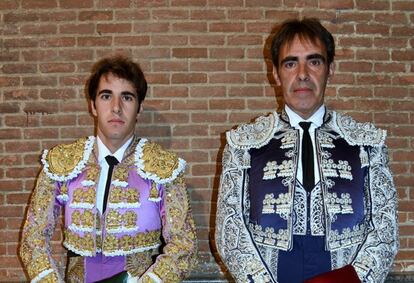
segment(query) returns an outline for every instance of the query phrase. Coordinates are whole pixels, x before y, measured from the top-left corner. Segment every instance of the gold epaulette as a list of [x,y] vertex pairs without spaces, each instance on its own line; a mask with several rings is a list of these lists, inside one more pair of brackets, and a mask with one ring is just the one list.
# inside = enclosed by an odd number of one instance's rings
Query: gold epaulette
[[150,142],[145,139],[141,139],[137,146],[136,159],[138,170],[138,172],[142,177],[150,179],[158,183],[165,183],[173,181],[180,173],[184,171],[185,167],[185,161],[173,153],[165,150],[158,143]]
[[61,181],[67,180],[72,178],[78,175],[85,166],[93,147],[94,137],[89,137],[87,138],[81,138],[74,142],[70,144],[64,144],[58,145],[49,150],[45,150],[42,158],[42,162],[44,165],[44,169],[47,175],[54,180]]

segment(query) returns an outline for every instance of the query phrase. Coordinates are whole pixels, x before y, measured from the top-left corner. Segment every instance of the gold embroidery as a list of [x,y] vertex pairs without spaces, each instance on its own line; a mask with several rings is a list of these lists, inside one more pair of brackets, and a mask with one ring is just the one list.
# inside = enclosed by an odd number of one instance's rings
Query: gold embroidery
[[89,165],[87,169],[87,180],[91,180],[95,181],[96,180],[98,175],[99,175],[100,170],[97,165],[93,164],[94,165]]
[[167,178],[172,176],[173,171],[177,169],[179,165],[177,156],[173,153],[163,150],[161,146],[158,144],[150,142],[146,142],[143,148],[143,154],[142,158],[144,162],[144,169],[146,172],[155,174],[161,178]]
[[123,215],[124,225],[125,227],[130,228],[135,227],[136,225],[137,220],[137,216],[135,212],[133,211],[128,211]]
[[65,175],[70,173],[78,164],[83,158],[84,148],[86,140],[84,137],[71,144],[59,145],[50,150],[45,158],[48,162],[50,172],[60,175]]
[[150,193],[149,195],[149,199],[157,199],[159,198],[159,194],[156,183],[154,182],[152,182],[151,187]]
[[74,190],[73,197],[73,203],[81,203],[83,198],[83,190],[82,188],[78,188]]
[[74,210],[76,211],[73,211],[71,216],[72,220],[72,223],[79,226],[81,225],[81,212],[78,210]]
[[135,249],[155,246],[160,244],[160,236],[161,234],[159,230],[154,231],[146,232],[139,233],[134,236],[125,235],[125,236],[118,238],[113,235],[107,235],[104,240],[103,249],[105,253],[110,253],[122,251],[129,251]]
[[82,257],[69,257],[68,260],[67,282],[70,283],[75,283],[84,282],[84,258]]
[[108,230],[115,229],[119,228],[121,226],[122,220],[119,213],[117,211],[113,210],[111,210],[108,214],[106,218],[106,227]]
[[117,187],[116,187],[112,189],[110,195],[110,203],[119,203],[121,202],[123,197],[122,198],[123,193],[121,188]]
[[125,193],[125,195],[124,200],[125,198],[127,203],[132,203],[139,202],[139,193],[136,189],[132,188],[128,188]]
[[127,181],[128,173],[128,168],[124,166],[120,166],[115,169],[114,174],[113,180],[117,180],[126,182]]
[[147,250],[149,251],[145,251],[128,255],[126,259],[126,264],[125,269],[133,276],[142,276],[147,269],[153,264],[152,257],[154,250]]

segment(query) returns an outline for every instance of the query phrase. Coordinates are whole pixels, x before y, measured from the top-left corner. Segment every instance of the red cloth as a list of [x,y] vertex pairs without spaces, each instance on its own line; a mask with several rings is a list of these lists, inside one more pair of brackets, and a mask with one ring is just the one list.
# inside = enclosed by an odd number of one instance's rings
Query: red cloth
[[355,270],[352,265],[346,265],[344,267],[324,273],[322,274],[307,280],[306,279],[304,283],[361,283],[357,274]]

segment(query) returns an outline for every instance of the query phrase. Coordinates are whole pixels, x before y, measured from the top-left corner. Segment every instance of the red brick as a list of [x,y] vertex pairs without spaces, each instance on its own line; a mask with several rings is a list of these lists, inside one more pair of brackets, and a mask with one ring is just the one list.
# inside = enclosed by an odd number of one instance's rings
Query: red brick
[[[133,27],[133,31],[136,32],[143,33],[147,33],[151,32],[156,33],[168,32],[169,28],[169,24],[168,23],[164,23],[160,22],[162,23],[143,23],[135,24]],[[158,42],[162,42],[162,37],[160,36],[153,36],[154,40],[158,38]],[[165,35],[165,37],[168,37],[168,40],[173,40],[174,36]],[[186,39],[186,37],[182,36],[177,36],[177,37]]]
[[238,109],[244,109],[245,107],[245,101],[242,99],[210,99],[209,102],[209,108],[213,110],[225,109],[229,109],[233,110]]
[[92,126],[88,127],[83,127],[85,126],[79,127],[79,126],[75,128],[67,128],[63,131],[62,131],[60,136],[63,138],[68,138],[75,139],[83,137],[92,135],[93,133],[93,128]]
[[3,19],[5,23],[17,23],[28,22],[39,21],[40,19],[40,14],[36,13],[19,13],[11,12],[13,13],[8,13],[4,14]]
[[94,25],[92,25],[88,23],[89,24],[65,24],[60,26],[60,33],[63,34],[92,34],[95,30],[95,29]]
[[405,64],[401,63],[389,62],[391,63],[375,63],[374,67],[374,71],[376,72],[380,72],[393,73],[405,72]]
[[171,77],[171,82],[174,84],[190,84],[203,83],[207,83],[207,78],[206,74],[200,73],[173,73]]
[[132,3],[131,1],[127,0],[99,0],[97,7],[102,8],[129,8]]
[[4,39],[4,47],[9,48],[18,48],[23,47],[21,48],[28,47],[34,47],[38,46],[38,40],[33,39],[29,38],[11,38],[9,39]]
[[410,62],[414,60],[414,51],[410,50],[405,50],[407,51],[392,51],[392,60],[397,61],[410,61]]
[[48,48],[55,47],[71,47],[75,46],[76,40],[75,38],[71,37],[56,37],[52,38],[43,38],[39,40],[39,43],[40,47]]
[[404,98],[409,96],[408,91],[408,89],[403,87],[393,87],[389,86],[391,87],[379,87],[375,88],[374,92],[374,96],[378,97],[391,98]]
[[360,37],[352,37],[346,36],[348,37],[343,37],[339,38],[339,44],[337,41],[337,45],[343,47],[372,47],[373,40],[372,38]]
[[188,40],[188,37],[186,36],[182,36],[178,35],[174,36],[165,35],[161,36],[157,35],[153,35],[151,38],[151,41],[153,45],[159,46],[163,46],[165,45],[169,46],[178,45],[182,45],[187,44]]
[[5,144],[5,148],[8,153],[18,153],[35,152],[39,152],[40,150],[40,146],[39,142],[35,141],[15,141],[11,142],[6,142]]
[[93,6],[93,0],[60,0],[60,7],[65,9],[82,8],[92,8]]
[[201,10],[191,10],[190,13],[190,18],[193,20],[220,20],[225,18],[225,10],[221,10],[211,9],[212,10],[206,9],[208,10],[205,9]]
[[206,58],[207,56],[207,49],[205,48],[173,48],[172,51],[173,57],[182,58]]
[[226,88],[221,86],[195,86],[190,88],[190,96],[193,97],[201,97],[199,98],[206,97],[210,97],[208,98],[215,97],[224,97],[226,94]]
[[80,49],[81,50],[70,50],[60,51],[59,54],[59,58],[61,58],[61,60],[69,61],[73,61],[92,60],[93,58],[93,50],[89,50],[85,49],[84,50]]
[[368,74],[370,75],[361,75],[357,76],[357,84],[368,85],[386,85],[391,83],[391,77],[387,75],[372,75]]
[[84,47],[103,46],[111,46],[112,44],[112,38],[108,36],[96,37],[90,36],[88,37],[80,37],[78,40],[78,45]]
[[394,37],[401,37],[401,35],[404,35],[406,37],[410,36],[414,36],[414,32],[412,28],[410,27],[402,26],[404,27],[400,27],[396,26],[398,27],[392,27],[391,30],[391,35]]
[[406,0],[408,1],[396,1],[392,2],[392,10],[400,10],[404,12],[409,11],[411,11],[413,6],[412,5],[412,1],[410,0]]
[[172,30],[173,32],[182,33],[205,33],[207,30],[207,24],[205,23],[196,23],[190,22],[192,23],[183,22],[185,23],[178,23],[172,24]]
[[267,84],[269,83],[269,79],[265,73],[264,72],[261,72],[257,73],[247,73],[246,78],[246,83],[259,84]]
[[20,79],[16,77],[6,77],[0,76],[0,87],[6,87],[15,86],[19,85],[20,81]]
[[4,166],[5,167],[9,167],[17,165],[21,165],[22,162],[21,157],[20,155],[10,154],[12,155],[4,155],[1,157],[0,158],[0,165]]
[[244,57],[244,49],[240,48],[211,48],[209,49],[210,55],[209,57],[213,59],[220,59],[239,58],[239,59]]
[[232,6],[238,7],[243,6],[243,1],[241,0],[209,0],[209,6],[214,7],[214,6],[223,7],[234,7]]
[[165,48],[140,48],[142,49],[134,50],[133,53],[135,57],[136,55],[136,58],[144,58],[148,59],[163,58],[170,58],[170,53],[169,49]]
[[230,71],[255,72],[260,71],[264,71],[263,68],[263,64],[260,60],[260,62],[250,61],[251,62],[240,61],[230,61],[228,64],[228,70]]
[[138,125],[137,132],[139,136],[148,137],[170,137],[171,135],[171,127],[169,126],[150,126]]
[[25,139],[56,139],[59,137],[59,133],[58,129],[54,128],[43,128],[39,129],[25,129],[23,130],[23,134]]
[[23,57],[25,61],[52,61],[58,59],[57,51],[53,50],[32,50],[30,51],[26,51],[22,52]]
[[176,87],[170,87],[172,86],[165,87],[162,86],[158,87],[154,87],[153,90],[152,95],[153,93],[153,97],[161,97],[159,98],[168,97],[174,98],[177,97],[188,97],[188,88],[183,86],[183,87],[178,86]]
[[356,5],[356,7],[359,11],[359,9],[364,10],[389,10],[390,6],[388,1],[384,1],[368,0],[357,0],[355,1]]
[[[100,10],[96,10],[94,11],[79,11],[79,15],[78,17],[80,21],[90,21],[94,22],[99,21],[109,21],[113,19],[113,11],[106,11]],[[139,15],[141,15],[139,13],[135,12],[133,13]],[[125,17],[121,18],[124,19],[125,19]],[[67,0],[70,1],[72,0]]]
[[207,0],[172,0],[171,3],[172,6],[183,6],[185,7],[190,6],[194,7],[201,6],[206,6],[207,4]]
[[382,60],[387,61],[390,59],[389,53],[389,50],[358,50],[356,53],[356,59],[361,60],[373,60],[378,61]]
[[319,8],[322,9],[350,9],[354,8],[354,5],[353,0],[345,0],[337,1],[323,0],[319,0]]
[[[214,175],[214,174],[216,170],[216,166],[213,164],[197,164],[191,166],[191,172],[193,176],[207,176]],[[197,215],[197,210],[193,210],[195,215],[196,213]]]
[[57,8],[57,4],[56,0],[45,1],[43,0],[22,0],[21,3],[23,9],[50,9]]
[[40,97],[43,99],[49,99],[64,100],[71,99],[75,98],[76,94],[74,90],[72,89],[68,89],[60,88],[58,89],[45,89],[41,90]]
[[193,100],[188,99],[184,100],[173,100],[172,103],[172,109],[175,110],[204,110],[208,109],[208,107],[207,100]]
[[401,75],[393,78],[392,83],[395,84],[406,85],[410,85],[414,83],[414,75],[410,73],[411,74],[405,75]]
[[73,72],[75,71],[75,67],[74,64],[70,63],[47,63],[43,64],[40,64],[39,68],[42,73],[62,73]]
[[0,2],[0,10],[2,10],[17,9],[19,5],[19,3],[17,1],[13,0],[3,0],[1,1]]
[[33,178],[37,176],[39,170],[35,168],[28,168],[24,167],[20,168],[14,167],[15,168],[10,168],[6,170],[6,177],[9,178],[26,178],[33,177]]
[[215,72],[224,71],[226,70],[226,65],[225,61],[197,61],[195,62],[190,62],[190,70],[193,71]]
[[394,36],[395,37],[382,37],[374,38],[374,46],[382,48],[402,48],[406,47],[407,43],[407,39],[402,38],[398,38]]
[[54,12],[42,13],[40,15],[40,21],[45,22],[52,22],[50,21],[56,22],[71,21],[75,21],[77,18],[76,12],[72,11],[62,11],[64,12],[52,11]]
[[[145,101],[143,105],[144,107],[144,112],[146,108],[150,109],[159,110],[157,111],[166,110],[170,110],[171,106],[171,102],[169,100],[159,99],[150,99]],[[176,110],[175,109],[174,106],[172,109]]]
[[21,137],[21,133],[20,129],[0,129],[0,140],[9,140],[20,139]]
[[7,113],[14,113],[19,112],[20,108],[18,103],[10,102],[5,103],[0,102],[0,113],[4,114]]
[[54,115],[43,115],[41,118],[41,125],[46,127],[51,126],[67,126],[76,125],[76,116],[72,115],[52,114]]
[[243,83],[245,79],[244,78],[243,73],[238,73],[240,72],[234,73],[220,73],[216,72],[210,75],[209,76],[209,82],[212,83],[224,83],[237,84],[241,84]]
[[243,32],[244,28],[244,24],[235,22],[233,23],[225,23],[219,22],[221,23],[213,23],[209,24],[208,32],[223,32],[228,33],[239,32]]
[[61,76],[59,80],[61,86],[62,85],[66,86],[79,85],[84,85],[84,84],[86,80],[87,79],[85,75],[70,75],[66,76]]
[[372,63],[366,62],[341,62],[338,69],[339,71],[350,72],[356,72],[360,73],[367,72],[371,72],[372,70]]
[[115,35],[114,40],[115,45],[120,46],[142,46],[149,45],[150,41],[150,40],[148,36],[116,36]]
[[22,34],[27,35],[32,35],[30,36],[37,35],[56,34],[57,32],[57,26],[48,24],[31,24],[29,25],[24,25],[20,27],[20,30]]
[[117,24],[97,24],[97,31],[99,34],[104,33],[102,34],[109,33],[127,33],[131,32],[132,28],[131,24],[127,23],[122,23]]
[[191,119],[192,123],[208,123],[206,124],[215,123],[222,123],[226,122],[227,118],[227,114],[225,113],[215,112],[217,113],[211,112],[207,112],[209,113],[192,113],[191,115]]
[[185,113],[161,113],[163,114],[154,113],[154,122],[158,124],[169,124],[167,125],[174,124],[172,125],[181,124],[185,124],[189,122],[189,114]]
[[21,180],[16,179],[14,180],[6,180],[2,178],[0,181],[0,190],[3,191],[21,191],[22,189],[22,184]]

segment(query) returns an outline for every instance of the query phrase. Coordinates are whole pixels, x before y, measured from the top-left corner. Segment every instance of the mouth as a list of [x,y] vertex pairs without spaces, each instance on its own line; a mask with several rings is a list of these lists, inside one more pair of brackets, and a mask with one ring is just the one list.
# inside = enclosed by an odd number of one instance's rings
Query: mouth
[[312,89],[307,87],[302,87],[298,88],[296,88],[295,87],[294,92],[308,92],[312,91]]
[[123,125],[125,122],[124,121],[120,119],[114,118],[115,119],[111,119],[108,121],[110,124],[117,125]]

